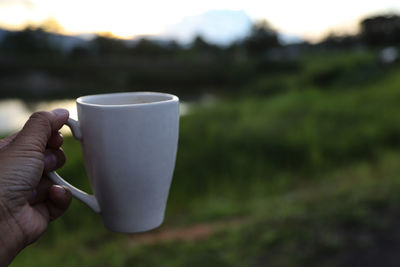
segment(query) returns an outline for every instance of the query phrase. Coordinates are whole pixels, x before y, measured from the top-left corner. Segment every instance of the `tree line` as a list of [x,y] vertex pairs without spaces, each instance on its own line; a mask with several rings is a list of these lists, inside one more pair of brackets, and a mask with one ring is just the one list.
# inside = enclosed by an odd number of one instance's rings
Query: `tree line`
[[[128,54],[146,56],[155,56],[170,55],[183,50],[198,52],[215,53],[223,51],[235,51],[239,50],[250,56],[258,55],[266,52],[273,48],[285,46],[279,41],[279,33],[265,20],[254,23],[247,37],[243,39],[233,42],[230,46],[222,47],[208,42],[200,36],[197,36],[190,45],[183,46],[173,40],[165,41],[156,41],[144,38],[134,42],[130,42],[116,38],[109,34],[96,35],[92,40],[79,42],[72,48],[67,50],[63,49],[59,42],[55,42],[55,34],[51,33],[47,27],[28,27],[22,31],[8,32],[0,43],[0,53],[7,55],[26,55],[39,54],[54,55],[67,54],[72,57],[82,57],[94,55],[111,55]],[[400,44],[400,16],[395,14],[388,15],[379,15],[366,18],[360,22],[360,29],[357,34],[344,36],[340,35],[329,35],[317,45],[332,47],[349,47],[359,45],[374,47],[391,46]],[[310,45],[304,42],[303,45]]]

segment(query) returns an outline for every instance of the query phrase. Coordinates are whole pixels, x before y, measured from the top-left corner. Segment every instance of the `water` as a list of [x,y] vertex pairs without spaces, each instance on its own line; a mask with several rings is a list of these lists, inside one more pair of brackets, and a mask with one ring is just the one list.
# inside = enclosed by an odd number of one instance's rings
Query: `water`
[[[42,110],[49,111],[58,108],[64,108],[68,110],[72,119],[77,119],[77,114],[75,100],[73,99],[47,101],[32,103],[28,104],[20,100],[16,99],[8,99],[0,101],[0,135],[4,136],[17,131],[20,130],[33,112]],[[180,115],[183,116],[188,114],[190,108],[190,104],[186,103],[180,103]],[[71,133],[67,127],[63,127],[61,131],[64,135],[70,135]]]

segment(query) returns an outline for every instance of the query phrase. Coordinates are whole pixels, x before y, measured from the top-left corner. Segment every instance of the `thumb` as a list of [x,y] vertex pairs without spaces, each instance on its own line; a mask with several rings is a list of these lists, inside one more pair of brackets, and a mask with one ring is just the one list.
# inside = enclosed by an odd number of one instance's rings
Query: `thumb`
[[43,111],[33,113],[25,124],[22,130],[18,134],[15,139],[13,143],[17,146],[23,146],[25,150],[32,150],[40,152],[44,152],[46,148],[49,139],[54,131],[57,131],[67,122],[69,115],[68,111],[64,109],[56,109],[51,112],[47,112]]

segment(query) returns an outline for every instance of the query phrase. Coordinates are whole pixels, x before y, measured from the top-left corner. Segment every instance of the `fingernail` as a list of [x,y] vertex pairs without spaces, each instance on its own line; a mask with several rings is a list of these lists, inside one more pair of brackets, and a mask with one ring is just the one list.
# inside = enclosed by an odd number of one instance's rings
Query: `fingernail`
[[50,153],[46,154],[45,153],[44,164],[45,162],[45,167],[49,170],[54,170],[57,166],[57,158],[54,154]]
[[66,190],[63,186],[57,185],[53,185],[54,189],[53,190],[57,191],[57,194],[61,194],[64,195],[68,192]]
[[69,114],[68,110],[64,109],[54,109],[52,112],[59,116],[65,116],[69,115]]

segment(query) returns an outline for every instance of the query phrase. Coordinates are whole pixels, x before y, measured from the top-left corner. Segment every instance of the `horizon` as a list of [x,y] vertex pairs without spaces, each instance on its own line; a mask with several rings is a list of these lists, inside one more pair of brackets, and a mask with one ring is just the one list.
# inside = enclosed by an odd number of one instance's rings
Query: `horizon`
[[250,0],[246,3],[232,2],[224,0],[216,2],[209,0],[191,5],[179,0],[172,0],[167,3],[156,3],[158,9],[154,8],[155,3],[149,3],[138,5],[117,0],[112,3],[108,1],[97,2],[91,1],[80,2],[73,0],[68,2],[44,0],[0,0],[0,27],[9,30],[20,30],[28,26],[40,26],[44,23],[53,24],[53,32],[71,36],[108,33],[115,37],[123,39],[132,39],[143,36],[175,39],[182,42],[186,42],[198,34],[208,41],[219,44],[227,44],[233,40],[245,37],[254,22],[265,19],[281,35],[293,40],[300,39],[313,43],[320,41],[330,34],[355,34],[358,30],[358,24],[365,17],[382,14],[395,14],[400,13],[400,4],[392,0],[381,0],[378,5],[374,2],[356,1],[348,2],[340,0],[335,3],[320,3],[315,0],[307,0],[302,3],[292,3],[288,0],[272,4],[256,4],[257,0]]

